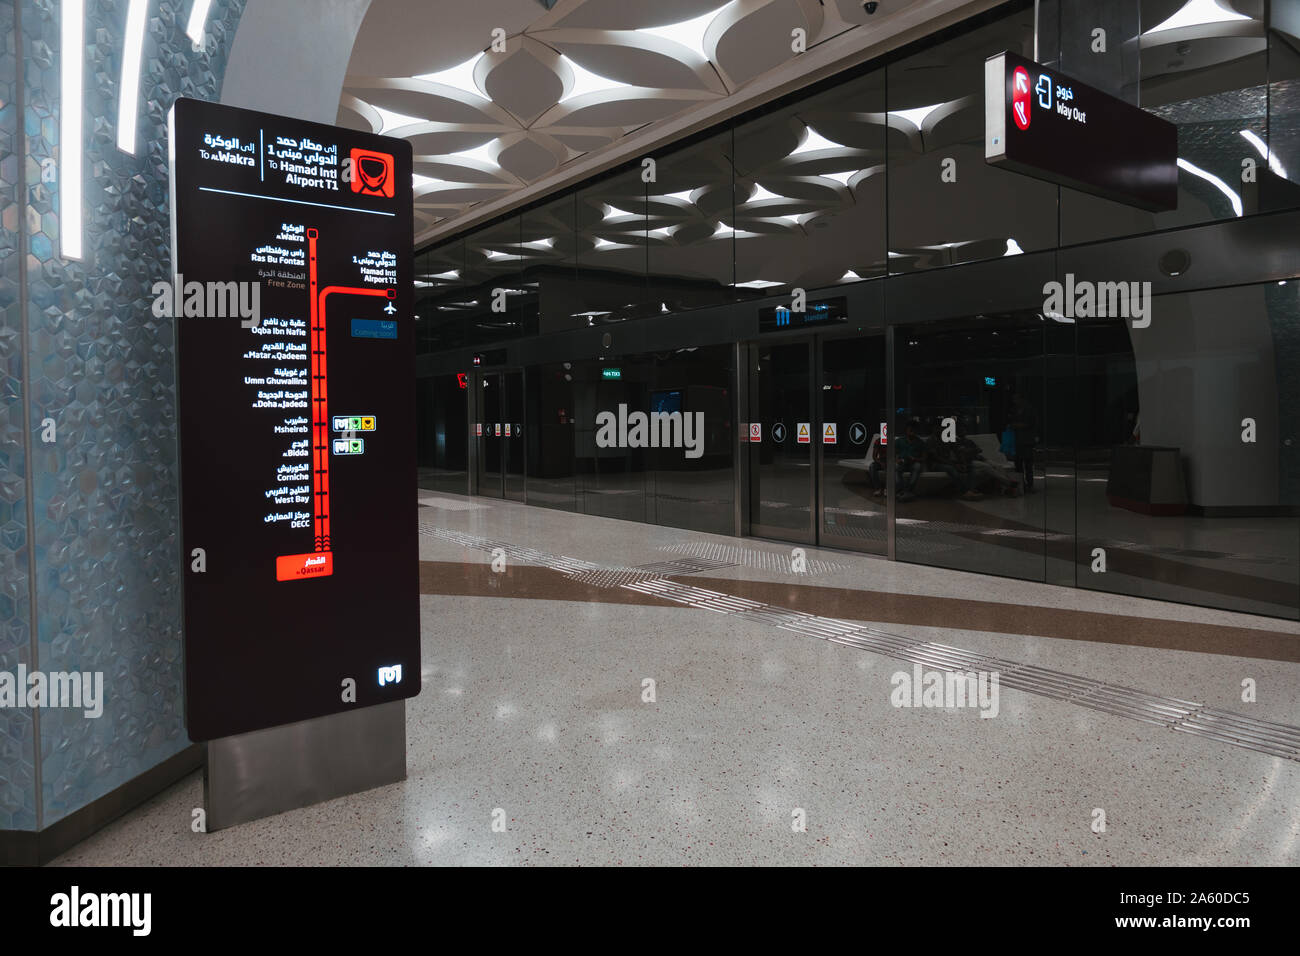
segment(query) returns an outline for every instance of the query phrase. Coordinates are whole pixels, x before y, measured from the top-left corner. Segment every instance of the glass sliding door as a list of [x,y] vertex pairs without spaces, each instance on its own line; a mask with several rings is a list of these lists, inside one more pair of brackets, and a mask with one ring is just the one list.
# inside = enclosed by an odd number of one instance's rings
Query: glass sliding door
[[815,505],[815,442],[819,439],[813,414],[811,339],[778,344],[760,343],[747,347],[750,404],[748,422],[750,428],[749,509],[750,528],[752,535],[808,544],[815,543],[814,509]]
[[891,442],[896,463],[897,504],[895,517],[896,555],[899,560],[1039,581],[1045,580],[1045,435],[1045,320],[1038,313],[1004,313],[898,327],[895,334],[896,411]]
[[887,553],[886,447],[880,444],[881,424],[888,421],[885,337],[881,334],[866,337],[826,338],[819,340],[819,441],[820,544],[882,554]]

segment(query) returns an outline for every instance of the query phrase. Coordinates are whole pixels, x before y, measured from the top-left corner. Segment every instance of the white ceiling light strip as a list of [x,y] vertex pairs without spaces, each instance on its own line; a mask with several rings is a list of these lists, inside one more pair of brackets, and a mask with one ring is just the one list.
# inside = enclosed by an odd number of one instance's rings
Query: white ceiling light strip
[[900,117],[918,130],[922,131],[925,120],[935,111],[946,104],[941,102],[933,105],[902,110],[890,110],[888,115]]
[[372,105],[373,109],[380,115],[381,123],[379,133],[386,134],[393,129],[426,121],[419,118],[391,111]]
[[83,0],[63,0],[61,10],[60,64],[61,79],[60,102],[60,144],[59,179],[60,201],[60,252],[65,259],[82,259],[82,145],[84,14]]
[[195,0],[192,6],[186,29],[186,34],[196,46],[202,46],[204,42],[204,30],[210,6],[211,0]]
[[585,69],[570,57],[562,56],[563,62],[567,64],[574,74],[574,84],[570,91],[558,101],[563,103],[576,97],[598,92],[603,92],[630,87],[630,84],[604,77]]
[[1241,130],[1239,134],[1254,146],[1262,158],[1266,159],[1268,166],[1273,173],[1281,178],[1288,178],[1285,168],[1277,157],[1267,146],[1259,136],[1250,130]]
[[480,90],[474,78],[474,72],[479,60],[484,54],[480,52],[464,62],[445,70],[427,74],[417,75],[414,79],[441,84],[485,99],[485,93]]
[[842,149],[841,145],[828,140],[811,128],[807,126],[807,135],[801,144],[788,155],[793,156],[809,152],[827,149]]
[[131,0],[127,16],[119,91],[119,104],[117,128],[117,147],[124,152],[134,155],[136,147],[136,133],[142,53],[145,35],[147,7],[147,0]]
[[1228,198],[1235,215],[1240,218],[1243,214],[1242,202],[1239,195],[1220,178],[1194,165],[1180,157],[1176,160],[1179,168],[1206,181],[1213,185]]
[[704,38],[710,24],[724,5],[692,19],[658,27],[639,28],[635,32],[654,35],[679,44],[699,54],[707,62],[710,58],[704,46]]
[[1147,36],[1175,29],[1252,19],[1251,17],[1225,9],[1213,0],[1189,0],[1186,4],[1171,16],[1143,34]]

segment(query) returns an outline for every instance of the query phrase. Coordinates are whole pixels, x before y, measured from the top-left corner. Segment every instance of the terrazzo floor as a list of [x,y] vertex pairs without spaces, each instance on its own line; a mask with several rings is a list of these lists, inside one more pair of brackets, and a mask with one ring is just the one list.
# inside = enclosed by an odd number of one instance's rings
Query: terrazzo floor
[[[1002,687],[997,718],[982,719],[977,709],[904,708],[890,704],[891,676],[910,664],[700,608],[519,596],[519,573],[490,571],[491,555],[436,536],[421,536],[421,560],[466,566],[483,594],[422,594],[423,692],[407,704],[408,778],[405,782],[207,835],[190,831],[191,810],[202,805],[201,778],[194,774],[57,859],[56,865],[645,864],[1295,865],[1300,862],[1300,763]],[[1300,628],[1289,622],[893,563],[844,553],[805,549],[818,570],[796,585],[1011,603],[1026,612],[1066,608],[1093,614],[1110,642],[960,627],[880,622],[887,630],[1292,724],[1300,722],[1300,662],[1116,643],[1113,635],[1155,620],[1220,625],[1226,634],[1266,631],[1300,644]],[[752,561],[705,573],[716,591],[726,582],[766,582],[776,605],[792,577],[780,564],[782,546],[446,495],[424,495],[421,523],[608,565],[632,566],[670,559],[681,544],[744,547]],[[1240,683],[1249,676],[1259,685],[1257,703],[1240,703]],[[1094,832],[1098,809],[1105,812],[1105,832]]]

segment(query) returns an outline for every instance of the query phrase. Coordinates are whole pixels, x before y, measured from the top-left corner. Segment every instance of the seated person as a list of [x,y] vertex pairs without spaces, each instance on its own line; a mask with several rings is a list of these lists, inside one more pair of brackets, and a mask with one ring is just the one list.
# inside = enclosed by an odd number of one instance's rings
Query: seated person
[[871,453],[871,460],[868,466],[869,482],[872,488],[872,497],[883,497],[886,492],[886,481],[884,469],[887,465],[887,448],[879,442],[878,437],[873,443]]
[[932,470],[941,471],[947,474],[955,486],[960,497],[964,500],[980,500],[984,496],[974,489],[974,477],[968,456],[960,451],[957,442],[943,442],[940,432],[935,432],[926,442],[926,451]]
[[896,488],[899,501],[912,500],[915,496],[915,488],[924,468],[925,446],[917,431],[915,422],[909,421],[906,426],[904,436],[896,441],[895,455],[897,463],[896,472]]
[[956,448],[957,454],[966,461],[971,473],[971,487],[977,490],[981,487],[988,488],[992,485],[998,493],[1010,496],[1019,495],[1019,484],[1004,471],[985,459],[978,445],[960,431]]

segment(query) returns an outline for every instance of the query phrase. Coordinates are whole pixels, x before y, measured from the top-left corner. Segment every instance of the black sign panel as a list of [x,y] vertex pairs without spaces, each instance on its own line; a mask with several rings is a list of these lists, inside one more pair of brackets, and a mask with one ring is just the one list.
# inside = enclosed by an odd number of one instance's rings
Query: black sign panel
[[1008,52],[987,59],[985,77],[985,155],[988,163],[1151,211],[1171,210],[1177,207],[1177,129],[1173,124],[1060,73]]
[[182,98],[171,115],[173,279],[155,286],[155,315],[174,315],[177,332],[187,728],[193,740],[206,740],[412,696],[420,689],[415,423],[411,148],[405,141]]
[[792,303],[765,308],[759,311],[759,333],[780,332],[845,322],[848,320],[847,300],[844,296],[827,299],[807,301],[801,310],[794,309]]

